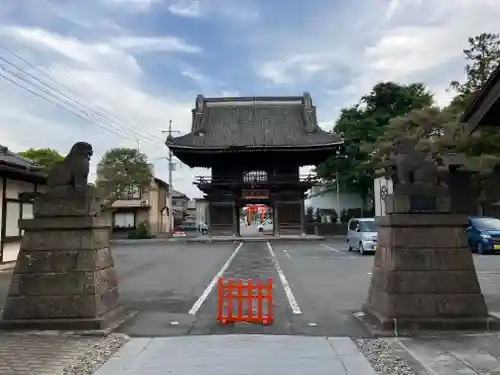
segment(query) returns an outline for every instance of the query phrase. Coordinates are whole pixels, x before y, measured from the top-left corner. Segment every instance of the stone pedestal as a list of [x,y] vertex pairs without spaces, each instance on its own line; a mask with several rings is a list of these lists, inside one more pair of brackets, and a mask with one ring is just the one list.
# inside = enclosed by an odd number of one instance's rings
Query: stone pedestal
[[20,226],[24,231],[21,246],[0,324],[1,328],[34,329],[80,329],[89,330],[110,328],[125,317],[125,312],[119,305],[117,276],[109,246],[109,219],[98,215],[100,209],[98,200],[89,192],[81,193],[69,192],[62,194],[43,195],[36,198],[34,204],[34,219],[20,221]]
[[480,287],[476,273],[471,252],[467,245],[467,216],[448,213],[449,202],[445,190],[436,188],[423,189],[416,187],[400,187],[388,200],[386,216],[376,218],[379,228],[377,250],[375,256],[368,300],[363,309],[366,315],[367,321],[379,330],[415,331],[422,330],[485,330],[490,329],[492,321],[488,316],[487,308]]

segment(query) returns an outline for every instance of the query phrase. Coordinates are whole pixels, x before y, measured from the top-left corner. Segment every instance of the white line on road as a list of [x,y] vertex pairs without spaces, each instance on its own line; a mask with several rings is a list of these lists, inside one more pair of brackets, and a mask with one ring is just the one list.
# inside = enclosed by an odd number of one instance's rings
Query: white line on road
[[349,256],[342,252],[336,249],[323,244],[320,245],[324,247],[325,247],[325,248],[340,254],[346,257],[351,258],[356,258],[353,256]]
[[285,254],[286,254],[288,258],[292,259],[292,258],[288,250],[284,249],[286,250],[283,250]]
[[236,248],[219,271],[208,285],[202,294],[194,304],[188,313],[191,315],[195,315],[201,307],[210,294],[213,289],[217,283],[219,278],[223,276],[223,274],[227,269],[238,252],[243,245],[242,241]]
[[294,314],[300,314],[302,313],[299,305],[283,272],[280,266],[277,258],[269,242],[267,242],[267,245],[274,262],[276,270],[283,286],[286,295],[293,313]]

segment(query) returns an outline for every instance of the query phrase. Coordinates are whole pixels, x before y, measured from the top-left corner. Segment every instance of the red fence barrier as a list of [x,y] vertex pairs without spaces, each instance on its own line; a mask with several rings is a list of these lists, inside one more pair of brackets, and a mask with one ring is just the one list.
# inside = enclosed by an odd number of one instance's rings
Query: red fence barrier
[[[261,323],[266,325],[272,323],[274,319],[273,315],[272,296],[272,278],[269,278],[265,284],[261,279],[255,285],[252,280],[245,281],[239,280],[235,283],[232,279],[225,282],[223,278],[219,278],[218,283],[218,307],[217,320],[224,324],[231,322],[244,322]],[[256,304],[256,314],[254,314],[254,308]],[[247,313],[244,312],[244,307],[246,307]]]

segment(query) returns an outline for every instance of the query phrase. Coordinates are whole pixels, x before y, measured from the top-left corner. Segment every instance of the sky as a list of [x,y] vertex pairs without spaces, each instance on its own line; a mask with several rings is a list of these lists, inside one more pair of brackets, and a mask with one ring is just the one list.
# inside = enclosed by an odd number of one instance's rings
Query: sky
[[[171,120],[173,129],[184,135],[191,130],[191,112],[196,96],[247,96],[299,95],[309,91],[317,108],[319,124],[326,130],[332,129],[341,108],[355,104],[377,82],[390,80],[401,83],[423,82],[434,92],[438,104],[446,104],[453,94],[447,90],[450,81],[464,78],[463,48],[467,47],[467,38],[483,32],[499,32],[500,0],[155,0],[0,0],[0,143],[17,152],[29,148],[54,148],[66,155],[74,141],[88,141],[95,149],[91,167],[91,180],[95,178],[95,166],[106,150],[115,147],[139,147],[153,164],[155,176],[168,182],[168,151],[164,143],[164,132]],[[194,169],[176,162],[172,186],[194,199],[203,195],[192,183],[195,176],[210,174],[208,169]]]

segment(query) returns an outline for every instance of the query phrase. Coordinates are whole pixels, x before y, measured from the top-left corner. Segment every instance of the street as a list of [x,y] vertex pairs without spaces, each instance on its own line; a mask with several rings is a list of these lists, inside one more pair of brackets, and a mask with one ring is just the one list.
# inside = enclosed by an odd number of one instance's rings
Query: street
[[[348,252],[341,238],[322,242],[258,242],[214,244],[192,244],[181,242],[136,243],[113,245],[113,254],[119,278],[121,302],[125,306],[139,311],[136,317],[118,330],[131,336],[170,336],[219,333],[254,333],[332,336],[366,337],[367,333],[354,315],[366,300],[373,260],[373,255],[360,256],[357,252]],[[262,279],[273,278],[275,323],[269,326],[251,324],[219,325],[216,321],[217,297],[215,281],[220,274],[233,279]],[[491,312],[500,311],[500,256],[492,255],[481,256],[473,255],[482,289]],[[0,305],[4,303],[11,272],[0,272]]]

